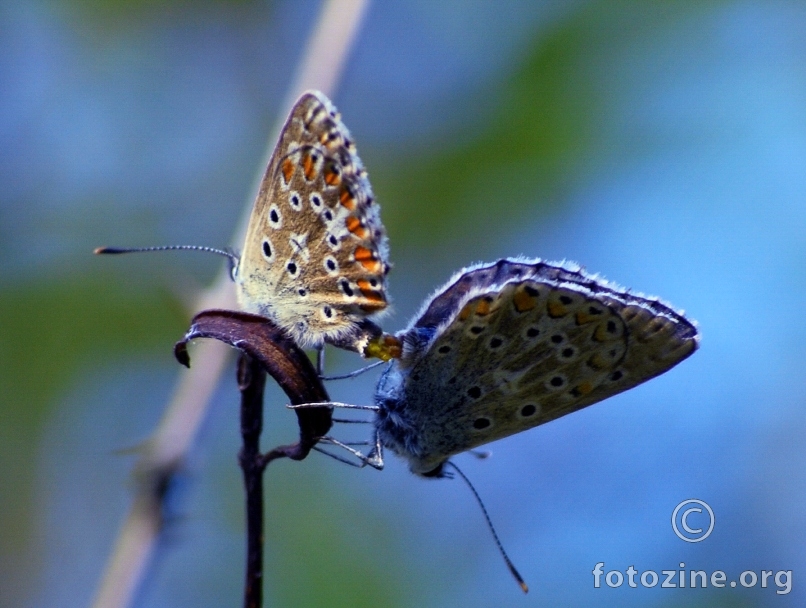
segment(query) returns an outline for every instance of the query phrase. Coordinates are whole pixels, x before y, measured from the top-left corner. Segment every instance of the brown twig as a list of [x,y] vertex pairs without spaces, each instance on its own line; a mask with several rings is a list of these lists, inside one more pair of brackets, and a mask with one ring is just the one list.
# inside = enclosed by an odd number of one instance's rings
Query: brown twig
[[263,549],[263,474],[266,466],[274,459],[285,457],[295,460],[304,459],[322,435],[328,432],[332,424],[332,407],[296,409],[300,434],[298,443],[277,447],[265,454],[260,453],[260,439],[263,421],[263,392],[267,372],[275,379],[293,404],[329,401],[329,397],[311,362],[297,345],[267,319],[251,314],[221,310],[211,310],[200,313],[195,317],[187,334],[175,347],[175,354],[180,363],[190,366],[186,343],[197,338],[211,338],[221,341],[242,351],[238,366],[238,383],[241,394],[241,431],[243,443],[239,458],[243,474],[246,494],[247,541],[246,578],[244,601],[245,608],[260,608],[262,601]]
[[244,603],[245,608],[260,608],[262,604],[263,558],[264,523],[263,518],[263,474],[266,465],[262,461],[260,450],[260,437],[263,421],[263,392],[266,374],[259,362],[243,353],[238,361],[238,382],[241,393],[241,431],[243,443],[239,456],[239,462],[242,470],[246,495],[247,546]]

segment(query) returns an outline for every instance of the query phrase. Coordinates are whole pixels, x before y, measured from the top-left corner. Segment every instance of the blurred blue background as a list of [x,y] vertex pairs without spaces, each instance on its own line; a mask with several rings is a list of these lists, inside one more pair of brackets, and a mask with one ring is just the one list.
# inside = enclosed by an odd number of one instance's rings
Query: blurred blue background
[[[355,470],[315,454],[301,463],[277,462],[267,470],[266,605],[435,606],[803,606],[800,578],[806,570],[806,443],[803,304],[806,284],[806,4],[799,2],[375,2],[371,7],[334,100],[353,134],[372,181],[391,240],[394,313],[383,321],[389,332],[402,328],[426,296],[463,265],[517,254],[573,260],[635,290],[661,295],[700,322],[702,350],[662,377],[586,410],[492,445],[492,459],[457,458],[478,488],[508,550],[532,589],[524,598],[501,562],[471,495],[460,482],[418,480],[393,456],[385,471]],[[271,125],[289,109],[279,107],[320,6],[318,2],[167,2],[160,0],[35,0],[0,4],[0,525],[0,604],[11,606],[80,606],[89,603],[130,502],[132,457],[115,452],[144,440],[158,421],[180,371],[170,352],[191,318],[183,302],[221,270],[219,260],[190,254],[94,258],[95,245],[227,244],[259,167]],[[238,605],[242,588],[244,547],[235,371],[223,383],[179,484],[170,526],[136,603],[145,607]],[[600,561],[607,570],[721,569],[734,581],[743,570],[793,570],[791,593],[782,596],[771,578],[767,589],[594,588],[593,567]],[[717,515],[713,535],[690,545],[676,538],[669,523],[674,506],[688,497],[705,500]],[[286,398],[275,389],[268,391],[266,447],[294,438],[294,416],[282,408]],[[336,400],[369,404],[376,375],[329,386]],[[361,364],[355,355],[330,353],[331,371],[347,371]]]

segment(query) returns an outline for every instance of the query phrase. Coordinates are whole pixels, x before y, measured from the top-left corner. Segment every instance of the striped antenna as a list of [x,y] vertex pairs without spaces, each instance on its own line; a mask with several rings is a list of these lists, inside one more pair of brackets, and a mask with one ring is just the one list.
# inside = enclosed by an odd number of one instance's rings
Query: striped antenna
[[138,252],[169,251],[187,250],[207,252],[221,255],[228,258],[233,268],[237,267],[239,260],[239,256],[229,250],[205,246],[183,245],[170,245],[168,246],[160,246],[131,248],[109,247],[99,247],[94,250],[94,254],[118,254]]

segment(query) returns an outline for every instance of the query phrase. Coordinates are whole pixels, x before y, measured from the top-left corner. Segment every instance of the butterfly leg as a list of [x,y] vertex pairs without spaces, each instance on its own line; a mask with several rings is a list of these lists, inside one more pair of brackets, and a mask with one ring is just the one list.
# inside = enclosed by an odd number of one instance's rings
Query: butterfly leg
[[285,406],[289,409],[300,409],[322,407],[336,407],[348,409],[353,409],[375,411],[377,412],[379,408],[377,406],[361,405],[348,404],[340,402],[315,402],[313,403],[308,403],[289,405],[291,404]]
[[378,470],[382,470],[384,466],[383,453],[383,449],[377,429],[374,434],[374,446],[366,458],[369,465]]
[[[374,447],[369,456],[367,456],[350,446],[331,437],[325,436],[320,439],[320,442],[328,443],[341,448],[347,451],[359,460],[360,464],[354,465],[361,468],[368,465],[379,470],[383,468],[383,462],[382,457],[375,456],[377,447],[377,437],[376,440],[376,447]],[[345,460],[331,453],[319,449],[319,451],[344,462]]]

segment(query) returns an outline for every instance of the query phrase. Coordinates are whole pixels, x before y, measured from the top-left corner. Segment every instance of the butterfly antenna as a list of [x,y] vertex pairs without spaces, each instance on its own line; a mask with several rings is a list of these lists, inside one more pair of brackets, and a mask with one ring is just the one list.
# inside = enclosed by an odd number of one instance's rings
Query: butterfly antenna
[[183,245],[171,245],[167,246],[160,246],[133,248],[105,247],[99,247],[94,250],[93,254],[118,254],[140,252],[167,251],[187,250],[207,252],[212,253],[226,257],[230,260],[231,269],[235,269],[239,262],[240,257],[230,250],[205,246]]
[[341,375],[329,376],[320,376],[320,380],[326,381],[339,380],[352,378],[362,374],[374,368],[386,363],[386,361],[381,360],[371,364],[349,373]]
[[452,461],[447,461],[446,464],[450,465],[460,476],[471,490],[481,509],[489,529],[500,552],[507,566],[524,593],[528,593],[528,587],[524,580],[508,556],[496,532],[491,519],[481,498],[477,491],[466,475]]

